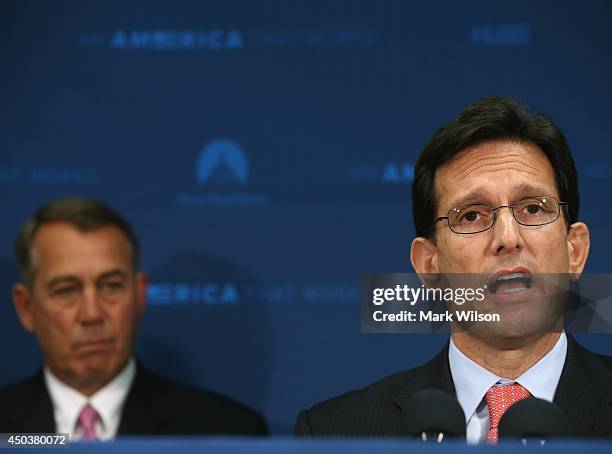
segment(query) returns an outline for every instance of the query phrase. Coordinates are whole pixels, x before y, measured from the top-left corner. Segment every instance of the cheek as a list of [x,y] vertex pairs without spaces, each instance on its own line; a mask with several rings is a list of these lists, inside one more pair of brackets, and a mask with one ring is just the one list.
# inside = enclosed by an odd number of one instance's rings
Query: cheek
[[462,238],[447,238],[440,246],[440,272],[470,273],[479,271],[480,262],[476,259],[483,256],[483,246],[477,238],[469,238],[470,242]]
[[112,308],[109,315],[112,322],[115,333],[115,335],[119,337],[124,341],[128,340],[132,335],[136,318],[136,308],[134,304],[127,304],[123,305],[119,305]]
[[541,272],[550,272],[554,273],[559,272],[563,273],[568,272],[569,266],[569,260],[568,247],[566,239],[566,235],[563,230],[551,232],[551,231],[541,230],[543,231],[534,231],[527,242],[530,246],[532,255],[535,257],[539,264]]
[[36,330],[37,336],[42,344],[53,346],[54,351],[69,350],[70,341],[74,330],[75,319],[74,315],[71,311],[61,310],[47,310],[43,309],[38,312],[36,319]]

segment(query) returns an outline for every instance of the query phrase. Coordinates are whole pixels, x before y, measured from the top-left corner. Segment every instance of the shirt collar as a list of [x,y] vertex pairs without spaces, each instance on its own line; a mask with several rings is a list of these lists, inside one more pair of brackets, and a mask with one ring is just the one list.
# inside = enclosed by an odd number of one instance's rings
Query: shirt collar
[[468,422],[471,417],[475,412],[485,394],[500,378],[467,357],[456,346],[451,338],[449,348],[449,364],[452,377],[455,387],[458,401],[465,414],[466,422]]
[[44,377],[56,415],[64,419],[67,424],[56,423],[65,427],[76,427],[77,419],[84,405],[89,402],[97,412],[104,427],[108,427],[110,421],[117,420],[120,416],[124,402],[135,376],[136,370],[135,360],[131,357],[120,373],[107,384],[91,396],[89,398],[58,379],[45,365],[44,370]]
[[528,390],[534,397],[546,400],[552,402],[562,372],[566,357],[567,349],[567,338],[565,332],[562,332],[553,348],[547,354],[515,380]]
[[517,382],[523,386],[535,397],[552,402],[565,360],[567,349],[567,341],[566,336],[563,331],[552,349],[535,364],[514,381],[510,381],[494,374],[481,366],[462,353],[456,346],[451,338],[449,348],[449,364],[459,403],[464,411],[467,422],[473,416],[487,391],[498,382],[507,383]]

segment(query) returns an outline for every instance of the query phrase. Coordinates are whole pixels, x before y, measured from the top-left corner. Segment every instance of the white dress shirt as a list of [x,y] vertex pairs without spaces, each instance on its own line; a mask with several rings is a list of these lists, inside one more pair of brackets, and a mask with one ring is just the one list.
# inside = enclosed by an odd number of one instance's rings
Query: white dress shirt
[[565,332],[562,332],[553,348],[547,354],[515,380],[508,380],[496,375],[474,362],[460,351],[451,339],[449,349],[449,364],[459,403],[464,411],[466,419],[466,434],[467,442],[471,444],[481,443],[486,441],[489,429],[489,412],[484,398],[487,391],[496,383],[503,384],[519,383],[535,397],[552,402],[561,374],[565,361],[567,349],[567,341]]
[[121,372],[110,382],[90,397],[84,395],[61,381],[45,366],[44,375],[47,388],[49,392],[54,411],[57,433],[70,433],[70,440],[79,440],[82,436],[82,429],[77,426],[77,419],[83,407],[88,403],[97,411],[99,418],[95,425],[96,436],[100,440],[109,440],[115,437],[119,426],[123,405],[135,377],[136,367],[134,359],[130,358]]

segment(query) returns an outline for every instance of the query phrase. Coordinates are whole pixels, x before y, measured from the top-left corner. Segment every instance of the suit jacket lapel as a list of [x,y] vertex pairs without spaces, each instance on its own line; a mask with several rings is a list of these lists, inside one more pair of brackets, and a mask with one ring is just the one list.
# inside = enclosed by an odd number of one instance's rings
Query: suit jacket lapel
[[7,421],[15,428],[14,432],[30,432],[53,433],[56,431],[53,408],[49,394],[47,389],[42,370],[41,370],[26,382],[20,390],[20,395],[16,397],[14,401],[18,403],[10,408],[2,409],[8,413]]
[[401,409],[403,404],[411,395],[420,390],[428,388],[433,388],[442,390],[454,394],[455,389],[450,370],[448,359],[448,342],[444,349],[430,361],[419,368],[415,369],[414,373],[410,380],[402,389],[394,401]]
[[553,401],[565,412],[574,436],[586,437],[610,435],[612,431],[612,390],[610,386],[612,382],[612,374],[599,364],[597,357],[592,353],[587,351],[575,342],[572,336],[568,334],[568,347],[566,359]]
[[155,385],[155,378],[138,363],[135,377],[125,402],[118,431],[118,435],[134,435],[157,434],[163,433],[163,429],[171,420],[170,409],[165,405],[160,405],[158,399],[159,390]]
[[[450,370],[448,359],[448,342],[444,349],[430,361],[422,366],[415,369],[411,375],[407,377],[405,386],[399,392],[393,402],[395,406],[404,412],[406,401],[416,392],[425,389],[433,388],[442,390],[454,395],[455,389]],[[385,435],[393,436],[404,435],[401,422],[388,430]]]

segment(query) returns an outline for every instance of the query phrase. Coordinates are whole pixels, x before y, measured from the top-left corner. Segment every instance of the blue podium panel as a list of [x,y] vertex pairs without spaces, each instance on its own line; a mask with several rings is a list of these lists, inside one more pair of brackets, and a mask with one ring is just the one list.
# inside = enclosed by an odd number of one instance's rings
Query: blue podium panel
[[242,454],[283,454],[287,453],[296,454],[308,453],[325,454],[349,453],[356,454],[369,454],[373,452],[382,454],[409,453],[413,454],[474,453],[491,452],[493,448],[497,454],[522,453],[527,454],[533,452],[544,454],[549,453],[561,454],[577,452],[587,452],[591,454],[608,454],[612,452],[612,441],[574,441],[564,442],[558,441],[548,442],[542,446],[536,444],[524,446],[518,442],[502,443],[494,447],[485,445],[471,446],[461,442],[449,442],[441,444],[416,442],[397,439],[306,439],[284,438],[252,439],[206,438],[135,438],[106,443],[74,443],[69,447],[70,452],[130,454],[152,454],[172,452],[176,454]]

